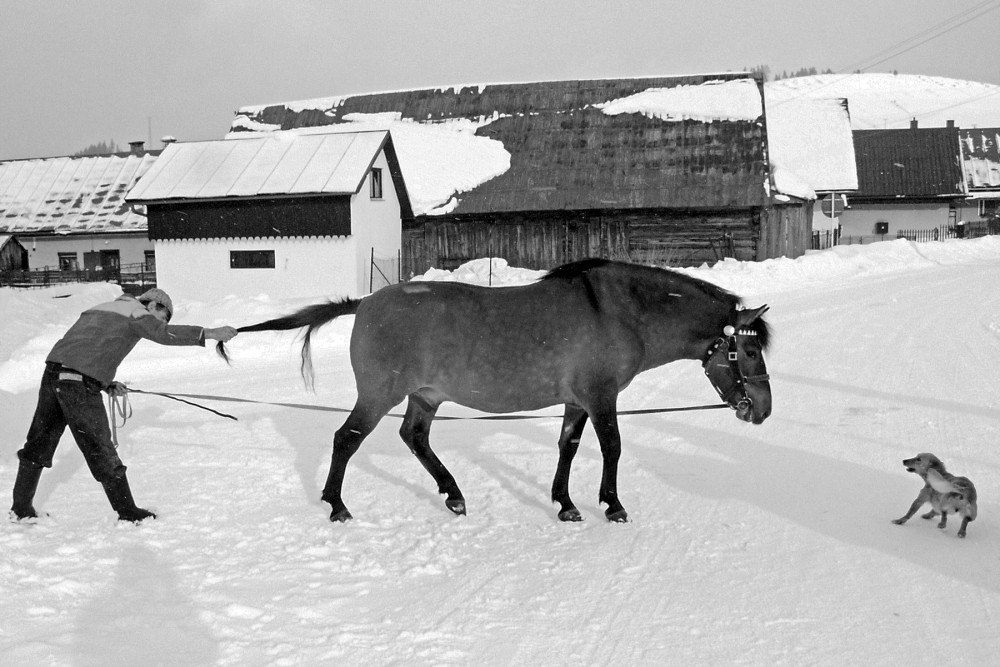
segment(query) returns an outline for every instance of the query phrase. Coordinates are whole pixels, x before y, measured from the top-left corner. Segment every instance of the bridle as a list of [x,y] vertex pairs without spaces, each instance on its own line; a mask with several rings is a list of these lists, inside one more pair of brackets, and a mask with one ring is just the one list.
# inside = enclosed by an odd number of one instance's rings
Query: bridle
[[[748,376],[744,374],[739,364],[739,354],[735,336],[758,336],[755,331],[748,329],[736,329],[730,324],[723,329],[723,334],[716,339],[707,351],[703,364],[706,375],[722,400],[737,412],[748,411],[752,408],[752,401],[746,391],[746,385],[767,382],[770,376],[766,373]],[[730,371],[727,375],[732,381],[732,385],[724,390],[713,376],[712,369],[724,368]],[[721,355],[726,355],[725,361],[715,359]]]

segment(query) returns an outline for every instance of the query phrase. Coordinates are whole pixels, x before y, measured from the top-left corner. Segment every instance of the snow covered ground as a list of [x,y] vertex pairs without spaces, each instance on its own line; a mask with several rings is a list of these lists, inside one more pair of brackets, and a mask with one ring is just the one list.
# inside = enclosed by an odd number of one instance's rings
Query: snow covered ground
[[[728,262],[690,271],[743,295],[751,306],[768,303],[776,341],[768,360],[774,398],[774,415],[760,427],[738,422],[728,410],[624,417],[619,487],[632,522],[608,525],[596,500],[601,457],[589,426],[574,470],[572,490],[586,521],[562,525],[548,499],[559,420],[436,422],[432,442],[465,491],[470,515],[452,517],[425,472],[397,437],[398,419],[386,418],[349,466],[344,494],[356,520],[335,526],[319,496],[341,414],[251,403],[204,402],[240,418],[235,422],[158,396],[132,395],[133,417],[119,433],[135,496],[160,517],[137,526],[118,522],[68,434],[41,482],[35,506],[51,515],[34,525],[0,522],[0,665],[337,665],[995,664],[1000,651],[1000,278],[1000,238],[915,245],[903,240],[756,263]],[[141,342],[120,370],[119,379],[139,389],[227,396],[261,401],[351,407],[354,392],[346,349],[353,317],[323,328],[315,340],[316,394],[305,391],[298,373],[298,345],[293,334],[243,334],[231,343],[231,368],[207,348],[172,349]],[[90,285],[31,291],[0,290],[0,484],[7,504],[46,352],[82,309],[117,295],[117,287]],[[920,518],[895,526],[922,484],[900,461],[931,450],[979,486],[980,514],[963,541]],[[712,403],[717,399],[696,362],[680,362],[639,376],[621,397],[621,409]],[[232,297],[220,302],[179,304],[176,323],[245,325],[304,304],[257,297]],[[467,277],[488,274],[482,261],[463,268]],[[493,279],[502,284],[512,274],[497,262]],[[458,406],[444,406],[442,414],[470,414]]]

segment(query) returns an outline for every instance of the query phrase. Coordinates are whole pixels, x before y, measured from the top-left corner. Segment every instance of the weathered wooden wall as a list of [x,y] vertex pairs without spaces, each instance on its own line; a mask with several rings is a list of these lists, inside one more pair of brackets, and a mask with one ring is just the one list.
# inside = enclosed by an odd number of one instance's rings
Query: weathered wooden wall
[[800,205],[781,207],[780,211],[766,210],[689,211],[633,210],[578,212],[536,216],[520,214],[450,217],[421,217],[403,230],[403,278],[434,268],[452,269],[471,259],[490,256],[503,257],[513,266],[545,270],[583,257],[603,257],[664,266],[695,266],[718,261],[727,257],[750,261],[780,256],[794,257],[804,253],[810,238],[808,222],[811,218]]
[[779,257],[795,258],[801,256],[811,247],[813,202],[776,205],[764,210],[761,216],[760,234],[757,246],[756,261]]

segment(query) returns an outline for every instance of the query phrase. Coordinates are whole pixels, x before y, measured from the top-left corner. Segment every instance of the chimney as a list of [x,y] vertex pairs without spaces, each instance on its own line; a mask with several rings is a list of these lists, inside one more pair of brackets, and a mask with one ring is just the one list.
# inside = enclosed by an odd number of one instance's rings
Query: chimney
[[133,141],[129,142],[130,150],[131,155],[140,157],[144,155],[144,141]]
[[955,126],[955,121],[953,120],[947,120],[946,123],[946,128],[953,129]]
[[160,141],[161,141],[164,147],[177,141],[176,138],[170,135],[162,136]]
[[916,118],[912,118],[910,124],[910,129],[918,129],[918,122]]

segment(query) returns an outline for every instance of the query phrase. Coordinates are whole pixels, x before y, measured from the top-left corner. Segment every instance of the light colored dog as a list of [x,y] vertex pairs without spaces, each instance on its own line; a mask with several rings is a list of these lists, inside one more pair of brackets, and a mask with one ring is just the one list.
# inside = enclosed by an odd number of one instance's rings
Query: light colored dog
[[930,503],[933,509],[921,517],[925,519],[930,519],[941,513],[941,518],[937,528],[946,528],[948,512],[955,512],[964,518],[957,534],[961,538],[965,537],[968,523],[976,519],[977,513],[977,495],[975,487],[969,479],[948,473],[942,461],[931,453],[921,453],[914,457],[903,461],[906,470],[917,474],[925,481],[925,485],[921,490],[906,514],[892,522],[901,526],[909,519],[926,503]]

